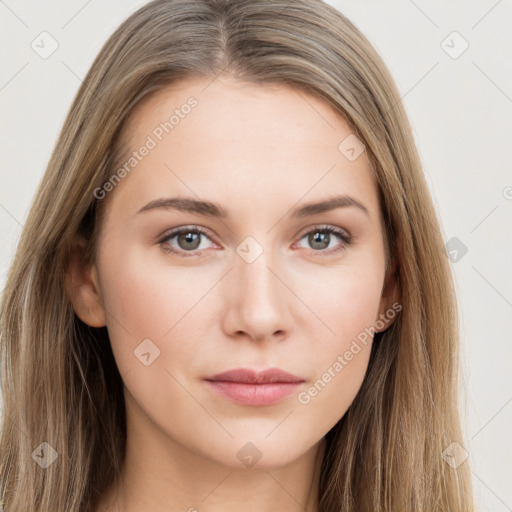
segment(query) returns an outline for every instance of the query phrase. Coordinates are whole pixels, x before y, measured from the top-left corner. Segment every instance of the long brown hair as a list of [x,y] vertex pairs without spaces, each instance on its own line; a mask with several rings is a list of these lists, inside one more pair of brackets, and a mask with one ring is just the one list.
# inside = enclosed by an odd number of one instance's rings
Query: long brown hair
[[[457,402],[458,334],[457,308],[450,268],[444,249],[440,227],[424,176],[410,127],[397,90],[384,63],[361,32],[337,10],[319,0],[158,0],[148,3],[124,21],[104,45],[83,82],[70,109],[25,224],[7,280],[1,304],[1,356],[4,409],[0,443],[0,498],[5,512],[93,511],[99,497],[119,474],[123,461],[126,436],[123,384],[112,353],[106,328],[92,328],[78,320],[64,286],[71,256],[78,253],[92,263],[100,220],[95,190],[111,178],[116,168],[121,129],[136,104],[144,97],[185,77],[215,77],[223,72],[256,84],[282,83],[321,97],[341,114],[365,145],[378,186],[393,275],[399,285],[402,310],[390,328],[375,335],[369,367],[360,391],[346,414],[327,435],[328,444],[322,464],[319,511],[458,512],[473,510],[467,461],[455,469],[443,460],[442,453],[452,441],[462,444]],[[34,461],[40,453],[58,457],[45,469]],[[77,244],[78,235],[87,242],[84,247]]]

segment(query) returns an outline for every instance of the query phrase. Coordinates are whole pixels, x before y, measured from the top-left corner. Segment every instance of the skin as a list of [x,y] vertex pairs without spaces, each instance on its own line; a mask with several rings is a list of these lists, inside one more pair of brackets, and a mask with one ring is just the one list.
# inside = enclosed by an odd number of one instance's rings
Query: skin
[[[138,149],[157,126],[193,95],[199,103],[102,201],[107,201],[94,263],[91,267],[75,262],[70,269],[74,285],[70,293],[77,315],[90,326],[107,326],[115,358],[125,385],[128,439],[123,478],[103,499],[97,511],[235,511],[317,511],[319,468],[325,448],[324,436],[346,412],[361,386],[369,360],[371,340],[306,405],[299,402],[297,393],[269,406],[239,405],[210,390],[202,379],[230,368],[279,368],[306,379],[298,391],[308,390],[348,349],[359,333],[370,327],[392,306],[396,285],[385,280],[385,241],[376,185],[366,153],[350,162],[337,147],[352,132],[344,119],[321,99],[281,84],[264,87],[223,76],[215,80],[189,79],[147,98],[133,112],[122,134],[131,151]],[[156,199],[180,196],[217,202],[230,212],[222,219],[164,208],[137,213],[140,208]],[[291,218],[291,209],[341,194],[348,194],[367,207],[368,215],[351,205],[304,218]],[[182,236],[158,243],[171,229],[184,226],[203,228],[199,249]],[[147,367],[133,353],[145,338],[160,350],[160,355]],[[264,252],[250,264],[236,251],[250,235]],[[251,468],[236,455],[250,441],[262,456]],[[315,225],[335,227],[353,236],[349,245],[337,236],[315,229]],[[312,231],[318,238],[324,233],[326,249],[306,236]],[[181,257],[164,251],[165,245],[192,256]],[[342,248],[334,254],[321,251]]]

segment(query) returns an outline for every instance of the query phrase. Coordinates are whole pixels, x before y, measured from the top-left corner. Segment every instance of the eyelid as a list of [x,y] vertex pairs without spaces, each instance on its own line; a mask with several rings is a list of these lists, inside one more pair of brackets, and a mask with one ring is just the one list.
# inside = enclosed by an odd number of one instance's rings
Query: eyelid
[[353,237],[349,231],[343,228],[339,227],[329,224],[315,224],[315,225],[305,228],[299,232],[300,233],[296,236],[300,239],[304,237],[307,234],[312,231],[329,231],[345,239],[346,239],[346,243],[350,243],[352,241]]
[[185,225],[172,228],[168,230],[158,237],[158,240],[161,241],[175,236],[183,232],[190,231],[196,231],[210,238],[211,238],[211,234],[210,234],[209,230],[198,225],[190,224],[192,225]]

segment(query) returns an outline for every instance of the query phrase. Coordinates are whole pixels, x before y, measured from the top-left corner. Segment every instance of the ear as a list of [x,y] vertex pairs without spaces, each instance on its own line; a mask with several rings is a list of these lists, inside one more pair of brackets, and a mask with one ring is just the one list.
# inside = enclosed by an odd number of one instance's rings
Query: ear
[[393,260],[387,271],[382,291],[381,299],[379,307],[379,316],[377,317],[375,322],[376,332],[382,332],[388,329],[393,323],[398,313],[402,308],[400,301],[401,296],[398,278],[397,265],[395,260]]
[[73,306],[74,311],[82,321],[92,327],[102,327],[106,325],[106,318],[96,265],[86,263],[84,258],[86,243],[83,239],[78,239],[75,245],[71,255],[66,273],[66,292]]

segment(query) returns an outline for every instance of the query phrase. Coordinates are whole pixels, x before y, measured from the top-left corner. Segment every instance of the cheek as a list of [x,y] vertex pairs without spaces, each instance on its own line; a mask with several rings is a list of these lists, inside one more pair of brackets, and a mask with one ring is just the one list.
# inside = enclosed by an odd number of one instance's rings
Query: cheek
[[149,265],[142,250],[130,249],[123,252],[122,260],[113,252],[103,260],[101,270],[103,275],[102,282],[104,304],[106,309],[108,329],[113,351],[122,374],[128,369],[140,364],[134,357],[134,352],[144,340],[151,340],[155,346],[154,350],[164,357],[164,350],[169,344],[169,340],[186,327],[191,328],[190,321],[200,300],[212,287],[215,281],[211,275],[201,275],[201,270],[193,271],[167,267],[160,265]]
[[351,254],[336,267],[319,267],[308,273],[298,273],[290,278],[294,284],[294,292],[308,304],[312,313],[300,317],[301,329],[311,333],[314,324],[316,327],[317,339],[320,332],[322,338],[318,345],[323,353],[330,355],[334,352],[345,349],[345,344],[357,336],[366,329],[373,326],[378,317],[384,274],[384,260],[380,257],[380,253],[377,249],[373,254],[369,251],[353,256]]
[[296,397],[308,416],[318,418],[319,424],[310,428],[329,430],[345,413],[357,394],[363,381],[368,365],[381,295],[382,277],[378,271],[360,273],[352,271],[339,273],[339,278],[331,282],[330,293],[316,291],[318,296],[315,302],[317,314],[330,329],[322,329],[327,334],[321,339],[316,338],[316,348],[310,364],[314,367],[312,382]]
[[365,343],[357,342],[343,342],[339,344],[340,350],[335,350],[322,360],[315,379],[296,396],[299,409],[297,416],[305,418],[301,423],[306,438],[314,438],[319,432],[323,435],[329,431],[344,415],[352,403],[360,389],[367,369],[371,348],[371,339]]

